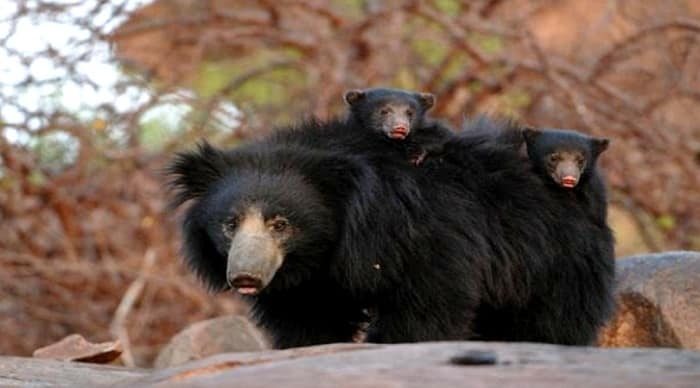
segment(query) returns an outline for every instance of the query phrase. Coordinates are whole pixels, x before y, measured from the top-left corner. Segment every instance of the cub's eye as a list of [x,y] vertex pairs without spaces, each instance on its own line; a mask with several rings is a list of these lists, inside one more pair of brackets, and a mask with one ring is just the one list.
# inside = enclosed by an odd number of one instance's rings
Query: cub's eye
[[559,156],[556,154],[551,154],[548,159],[549,159],[550,162],[557,162],[559,160]]
[[583,166],[585,162],[585,160],[581,158],[582,159],[577,159],[577,163],[579,167],[579,168]]
[[409,109],[410,110],[406,110],[406,115],[410,118],[412,118],[414,114],[414,112],[413,111]]
[[384,116],[385,114],[386,116],[389,112],[389,109],[388,108],[384,108],[380,110],[380,114]]
[[287,219],[283,218],[275,218],[270,225],[270,228],[275,232],[279,233],[285,231],[289,227],[289,223]]

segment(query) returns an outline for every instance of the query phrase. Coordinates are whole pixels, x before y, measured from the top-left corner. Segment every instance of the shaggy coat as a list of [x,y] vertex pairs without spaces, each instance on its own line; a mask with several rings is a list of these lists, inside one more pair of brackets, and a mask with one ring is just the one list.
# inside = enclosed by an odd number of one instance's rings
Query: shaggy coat
[[[613,237],[605,222],[590,217],[589,201],[572,201],[550,190],[512,143],[477,130],[449,138],[438,156],[429,158],[418,168],[406,160],[405,144],[349,122],[332,120],[327,122],[312,121],[278,131],[265,139],[224,152],[205,144],[194,151],[180,154],[169,168],[174,178],[175,206],[193,200],[184,220],[184,252],[187,264],[214,290],[227,290],[227,238],[220,230],[232,209],[253,202],[287,216],[299,231],[284,247],[284,262],[261,293],[249,298],[257,322],[269,332],[276,348],[351,341],[366,308],[374,313],[367,340],[378,343],[472,339],[507,341],[530,341],[577,345],[590,344],[612,310]],[[472,125],[490,125],[504,131],[517,130],[511,123],[483,122]],[[604,206],[604,198],[593,198],[594,206]]]

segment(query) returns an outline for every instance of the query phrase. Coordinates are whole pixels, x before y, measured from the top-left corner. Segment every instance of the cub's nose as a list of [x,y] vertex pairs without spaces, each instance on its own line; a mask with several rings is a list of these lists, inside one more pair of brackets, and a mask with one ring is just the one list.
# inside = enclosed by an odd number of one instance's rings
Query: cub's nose
[[392,128],[392,132],[388,135],[392,138],[395,139],[403,139],[407,136],[409,131],[407,126],[401,125],[397,125]]

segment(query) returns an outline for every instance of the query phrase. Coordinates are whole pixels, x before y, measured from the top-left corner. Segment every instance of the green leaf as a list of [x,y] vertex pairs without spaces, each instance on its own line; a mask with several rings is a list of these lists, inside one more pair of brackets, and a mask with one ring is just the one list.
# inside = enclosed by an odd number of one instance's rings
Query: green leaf
[[657,225],[662,229],[666,231],[668,231],[674,229],[676,225],[676,221],[674,217],[671,215],[663,215],[659,217],[658,217],[656,221]]
[[450,16],[457,16],[459,12],[460,6],[460,2],[456,0],[435,0],[435,4],[438,9],[446,14]]
[[44,186],[45,185],[47,180],[45,176],[40,170],[36,169],[33,169],[27,177],[27,181],[32,185],[38,187]]

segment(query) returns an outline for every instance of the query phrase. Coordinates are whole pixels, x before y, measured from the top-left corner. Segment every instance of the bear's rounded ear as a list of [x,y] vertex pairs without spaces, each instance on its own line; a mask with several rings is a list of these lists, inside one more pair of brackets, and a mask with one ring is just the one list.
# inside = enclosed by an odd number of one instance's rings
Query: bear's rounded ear
[[527,127],[523,128],[522,133],[526,143],[531,144],[542,134],[542,130],[541,130],[531,127]]
[[344,99],[347,104],[351,106],[358,102],[361,99],[365,97],[365,92],[361,90],[349,90],[351,91],[347,91],[344,95]]
[[435,104],[436,98],[432,93],[418,93],[418,100],[420,104],[424,110],[428,110],[432,108]]
[[609,146],[610,142],[610,140],[605,138],[595,138],[592,140],[593,146],[593,148],[595,155],[598,155],[605,151]]
[[169,188],[174,195],[169,207],[173,210],[188,200],[198,198],[205,194],[214,183],[225,176],[226,172],[233,168],[230,162],[223,151],[210,145],[208,142],[204,141],[198,144],[197,149],[190,151],[178,153],[164,172],[170,176]]

